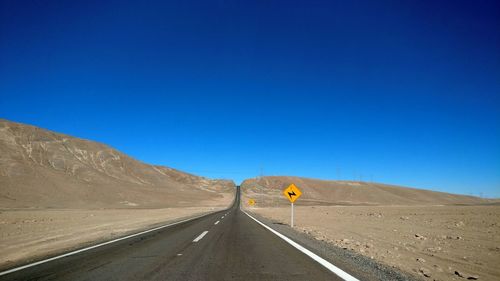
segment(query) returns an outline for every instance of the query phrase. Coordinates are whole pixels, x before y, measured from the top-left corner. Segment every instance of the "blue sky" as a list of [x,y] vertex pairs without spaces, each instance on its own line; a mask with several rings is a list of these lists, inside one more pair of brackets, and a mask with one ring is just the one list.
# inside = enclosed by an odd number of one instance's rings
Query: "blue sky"
[[496,1],[114,1],[0,1],[0,117],[105,143],[145,162],[169,166],[205,176],[240,180],[260,175],[293,175],[326,179],[367,180],[466,194],[500,197],[500,5]]

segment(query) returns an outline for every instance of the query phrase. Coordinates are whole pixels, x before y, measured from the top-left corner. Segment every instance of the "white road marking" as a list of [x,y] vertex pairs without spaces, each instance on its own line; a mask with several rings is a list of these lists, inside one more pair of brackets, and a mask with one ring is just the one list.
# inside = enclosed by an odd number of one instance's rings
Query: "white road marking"
[[221,221],[217,221],[213,224],[216,225]]
[[213,214],[214,212],[183,220],[173,223],[168,224],[144,231],[119,238],[87,247],[67,253],[43,260],[25,265],[1,272],[0,271],[0,276],[1,276],[28,268],[36,266],[42,264],[55,260],[70,256],[83,252],[100,247],[117,242],[123,240],[138,236],[144,234],[161,229],[179,224],[197,219],[203,217]]
[[242,210],[245,214],[265,228],[285,241],[314,260],[344,280],[349,281],[359,281],[359,280],[337,267],[331,263],[320,257],[304,247],[282,234],[276,231],[258,220],[246,212]]
[[201,233],[198,237],[193,240],[194,243],[195,241],[195,243],[201,240],[208,232],[209,231],[205,231]]

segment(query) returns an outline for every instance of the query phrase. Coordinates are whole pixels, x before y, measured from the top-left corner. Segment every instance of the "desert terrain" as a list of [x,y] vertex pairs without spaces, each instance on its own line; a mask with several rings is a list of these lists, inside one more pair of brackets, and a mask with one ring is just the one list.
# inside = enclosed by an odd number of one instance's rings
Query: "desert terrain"
[[77,138],[28,125],[8,121],[0,119],[0,251],[2,255],[0,261],[0,268],[5,268],[31,260],[100,241],[107,240],[156,225],[227,208],[231,205],[234,199],[235,189],[234,182],[227,180],[215,180],[197,176],[167,167],[147,164],[134,159],[104,144]]
[[[295,202],[295,229],[348,251],[352,251],[412,274],[417,278],[428,280],[499,280],[500,271],[497,265],[500,261],[500,206],[497,201],[473,197],[370,183],[354,182],[326,181],[289,177],[265,177],[245,181],[242,185],[242,201],[245,209],[279,223],[290,224],[290,205],[280,192],[290,183],[294,183],[302,190],[303,196]],[[255,206],[249,206],[247,202],[250,198],[256,201]]]

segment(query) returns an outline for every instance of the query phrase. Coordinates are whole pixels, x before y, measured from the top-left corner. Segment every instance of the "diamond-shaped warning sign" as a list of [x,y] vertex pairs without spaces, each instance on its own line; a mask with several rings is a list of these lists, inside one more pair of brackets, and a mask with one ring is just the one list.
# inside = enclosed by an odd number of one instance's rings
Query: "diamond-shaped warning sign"
[[283,192],[284,196],[292,203],[294,203],[302,194],[302,193],[299,188],[294,185],[295,184],[290,184]]

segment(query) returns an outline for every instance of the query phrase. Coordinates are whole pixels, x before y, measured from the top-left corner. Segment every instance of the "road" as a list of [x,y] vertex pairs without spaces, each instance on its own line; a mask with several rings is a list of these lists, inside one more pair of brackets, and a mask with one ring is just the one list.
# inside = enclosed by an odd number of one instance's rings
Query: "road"
[[1,276],[0,280],[343,280],[257,223],[239,209],[239,188],[234,205],[229,209],[186,222],[107,245]]

